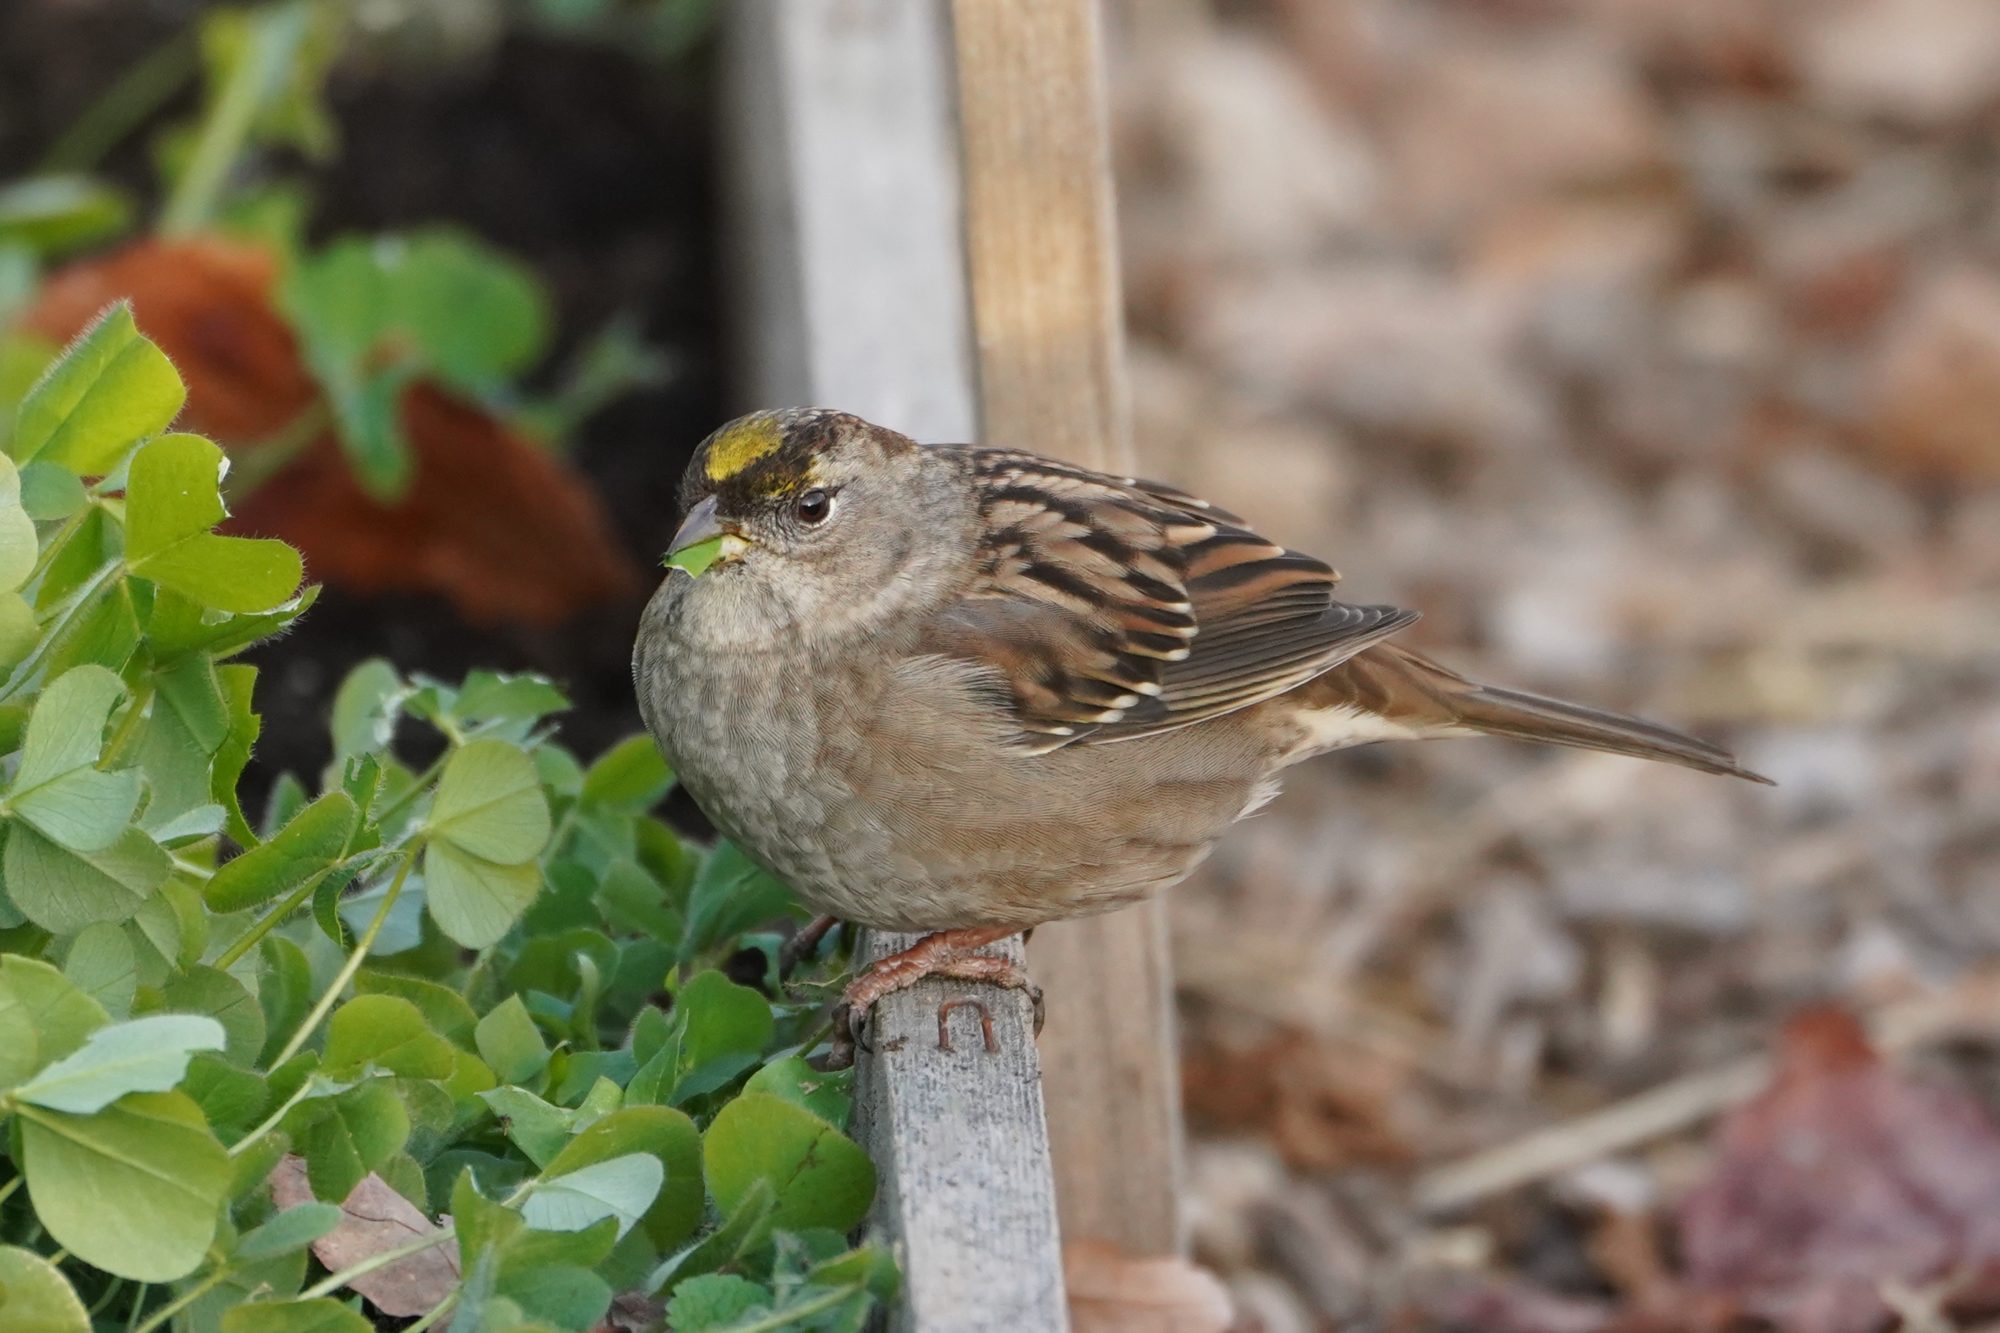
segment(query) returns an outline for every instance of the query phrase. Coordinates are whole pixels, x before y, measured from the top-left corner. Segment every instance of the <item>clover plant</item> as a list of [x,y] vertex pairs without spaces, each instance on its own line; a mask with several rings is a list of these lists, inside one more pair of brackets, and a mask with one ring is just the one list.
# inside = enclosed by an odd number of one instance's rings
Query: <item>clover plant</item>
[[[256,667],[238,659],[310,608],[298,555],[280,542],[217,533],[225,455],[206,439],[170,431],[184,388],[167,360],[115,306],[28,393],[0,464],[0,1182],[0,1329],[362,1333],[385,1316],[456,1330],[591,1330],[618,1300],[622,1328],[667,1320],[674,1329],[857,1329],[896,1279],[880,1249],[849,1246],[875,1188],[869,1160],[844,1133],[848,1085],[803,1059],[819,1036],[816,1004],[767,999],[773,939],[743,933],[789,909],[786,893],[731,846],[691,847],[651,813],[673,780],[650,741],[638,735],[586,764],[557,744],[550,721],[567,703],[549,681],[479,671],[453,685],[366,663],[338,691],[325,772],[277,781],[262,811],[245,810],[238,791],[259,732]],[[380,1236],[383,1210],[408,1217],[396,1239]]]

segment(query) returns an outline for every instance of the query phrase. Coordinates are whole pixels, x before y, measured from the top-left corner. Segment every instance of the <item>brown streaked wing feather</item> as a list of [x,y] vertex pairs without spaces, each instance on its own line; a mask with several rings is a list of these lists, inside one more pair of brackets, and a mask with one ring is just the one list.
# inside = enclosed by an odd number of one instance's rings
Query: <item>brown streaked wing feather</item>
[[968,595],[937,618],[927,649],[989,665],[1005,686],[1028,745],[1041,750],[1155,734],[1238,709],[1292,688],[1416,618],[1391,607],[1352,607],[1332,600],[1337,575],[1322,562],[1267,541],[1197,497],[1154,483],[1103,475],[1020,452],[966,448],[988,533]]

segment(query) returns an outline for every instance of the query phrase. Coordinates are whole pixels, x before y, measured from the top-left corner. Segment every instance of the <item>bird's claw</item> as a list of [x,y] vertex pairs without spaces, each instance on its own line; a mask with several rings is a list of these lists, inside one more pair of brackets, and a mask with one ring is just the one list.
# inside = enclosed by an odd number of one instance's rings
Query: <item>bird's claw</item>
[[838,918],[823,914],[798,930],[780,945],[778,953],[778,973],[780,981],[788,981],[801,964],[814,957],[826,935],[841,925]]
[[873,1055],[875,1048],[869,1034],[869,1021],[873,1006],[857,1007],[849,1002],[843,1001],[834,1008],[831,1016],[832,1034],[825,1068],[829,1071],[845,1069],[854,1065],[857,1051],[865,1051]]

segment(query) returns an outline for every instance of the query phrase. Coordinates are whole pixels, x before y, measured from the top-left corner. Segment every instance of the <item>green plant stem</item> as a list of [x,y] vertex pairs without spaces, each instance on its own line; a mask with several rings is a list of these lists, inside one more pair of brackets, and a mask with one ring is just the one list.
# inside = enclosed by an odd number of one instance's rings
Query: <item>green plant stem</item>
[[251,445],[232,447],[229,452],[230,465],[224,481],[224,498],[233,510],[263,485],[282,472],[323,435],[334,422],[325,398],[316,400],[276,432]]
[[434,783],[441,774],[453,750],[448,746],[447,751],[419,774],[404,793],[384,808],[376,818],[377,826],[386,826],[394,815],[399,813]]
[[165,1324],[181,1311],[227,1280],[231,1270],[226,1264],[219,1267],[200,1282],[187,1290],[132,1329],[131,1333],[149,1333]]
[[124,572],[123,561],[113,561],[100,568],[72,598],[70,602],[43,633],[35,649],[14,671],[0,691],[0,702],[10,698],[20,690],[61,641],[76,620],[88,609],[110,580]]
[[2,1204],[16,1192],[24,1183],[24,1176],[17,1176],[0,1187],[0,1204]]
[[248,142],[262,104],[283,77],[286,68],[307,33],[310,11],[305,5],[293,4],[270,8],[254,15],[248,25],[247,48],[229,71],[199,131],[194,150],[160,217],[159,232],[173,238],[198,231],[209,223],[226,182]]
[[255,922],[214,961],[213,966],[225,971],[242,958],[272,930],[307,902],[327,876],[346,867],[347,862],[343,861],[326,868],[308,879],[303,885],[278,903]]
[[281,1066],[301,1048],[338,1001],[340,995],[362,964],[397,900],[416,859],[418,849],[413,845],[407,853],[379,907],[365,932],[322,997],[278,1055],[271,1062],[271,1067]]
[[114,1278],[88,1309],[87,1313],[93,1318],[110,1305],[124,1288],[125,1280],[121,1278]]
[[438,719],[434,724],[447,738],[449,743],[444,753],[417,776],[406,790],[375,817],[378,826],[387,827],[395,814],[399,813],[434,784],[457,749],[473,739],[478,739],[502,725],[498,720],[482,723],[461,731],[445,719]]
[[144,1307],[151,1285],[143,1282],[135,1285],[133,1301],[127,1322],[127,1333],[131,1333],[135,1329]]
[[145,717],[154,695],[154,688],[149,677],[146,683],[133,692],[130,704],[116,729],[103,748],[101,766],[110,769],[137,732],[139,724]]
[[43,546],[34,566],[21,586],[34,586],[80,527],[92,510],[92,504],[88,501],[76,513],[69,516]]
[[296,1299],[307,1300],[325,1296],[350,1285],[353,1280],[454,1239],[455,1229],[447,1227],[434,1234],[398,1247],[373,1254],[302,1291]]
[[170,858],[175,871],[200,883],[205,883],[214,876],[214,870],[177,855],[171,855]]
[[229,1157],[236,1157],[245,1152],[277,1127],[291,1110],[315,1091],[313,1079],[309,1078],[287,1100],[263,1121],[226,1150]]
[[129,67],[117,80],[60,135],[43,156],[38,169],[48,172],[87,172],[178,92],[196,72],[196,47],[191,28],[182,30]]
[[796,1328],[805,1317],[824,1312],[852,1298],[857,1293],[852,1289],[836,1288],[812,1300],[774,1313],[753,1323],[742,1323],[731,1325],[731,1333],[781,1333],[787,1329]]
[[455,1291],[447,1296],[417,1321],[406,1326],[401,1333],[423,1333],[434,1325],[455,1306],[459,1293]]

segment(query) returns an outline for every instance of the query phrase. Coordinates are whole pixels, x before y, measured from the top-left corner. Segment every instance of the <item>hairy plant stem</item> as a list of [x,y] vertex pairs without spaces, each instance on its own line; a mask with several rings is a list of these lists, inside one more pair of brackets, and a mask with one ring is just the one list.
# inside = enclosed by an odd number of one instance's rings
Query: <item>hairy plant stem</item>
[[256,921],[214,961],[213,966],[225,971],[244,956],[277,926],[308,901],[327,876],[346,868],[350,861],[342,860],[315,874]]
[[245,1152],[274,1130],[292,1109],[315,1092],[314,1081],[310,1077],[290,1097],[263,1121],[226,1150],[228,1156],[235,1157]]
[[192,154],[163,210],[158,230],[167,237],[181,237],[200,230],[211,220],[226,182],[249,140],[262,103],[281,82],[297,50],[306,37],[311,16],[308,6],[296,4],[274,6],[250,17],[247,47],[215,96],[198,133]]
[[133,1328],[130,1333],[149,1333],[165,1324],[184,1309],[227,1280],[232,1270],[229,1265],[224,1264]]
[[455,1290],[419,1319],[404,1328],[403,1333],[422,1333],[435,1325],[442,1317],[453,1309],[457,1302],[459,1293]]
[[279,1067],[297,1053],[338,1001],[341,994],[361,966],[399,896],[415,861],[419,848],[412,844],[406,853],[389,888],[368,927],[319,1001],[281,1051],[270,1063],[273,1068]]
[[332,423],[332,416],[325,399],[320,397],[274,433],[252,444],[230,449],[230,465],[224,480],[225,499],[233,509],[284,470],[322,436]]
[[101,765],[108,769],[113,767],[137,732],[139,724],[145,717],[155,692],[149,676],[146,683],[134,692],[130,704],[116,729],[103,748]]
[[75,622],[91,607],[108,583],[125,572],[122,561],[112,561],[102,567],[78,590],[44,633],[33,652],[15,668],[0,691],[0,702],[10,698],[19,692],[59,644]]

